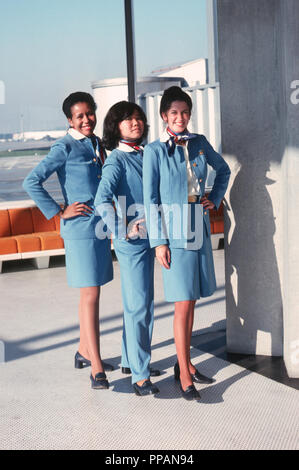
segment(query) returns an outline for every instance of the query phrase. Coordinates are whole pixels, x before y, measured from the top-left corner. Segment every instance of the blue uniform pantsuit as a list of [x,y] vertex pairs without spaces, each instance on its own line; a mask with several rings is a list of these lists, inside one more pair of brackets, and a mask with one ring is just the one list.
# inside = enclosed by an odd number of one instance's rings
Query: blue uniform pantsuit
[[122,367],[131,367],[132,375],[132,383],[136,382],[149,377],[151,342],[154,317],[153,312],[154,306],[153,301],[154,283],[154,250],[150,249],[148,243],[128,242],[120,240],[115,240],[114,245],[116,253],[120,266],[123,304],[124,308],[124,324],[122,342]]
[[[164,139],[162,138],[146,146],[144,153],[143,175],[144,199],[148,232],[151,246],[168,245],[171,257],[170,269],[162,268],[165,297],[166,301],[173,302],[187,300],[193,300],[212,295],[216,288],[216,284],[210,234],[209,210],[203,210],[199,219],[194,220],[192,215],[194,211],[190,213],[185,209],[191,206],[188,202],[188,188],[186,160],[182,146],[176,145],[174,151],[170,152],[168,144],[169,135]],[[199,197],[204,196],[208,163],[216,172],[216,177],[209,198],[218,209],[224,196],[228,184],[230,173],[229,167],[224,160],[212,147],[203,135],[195,135],[187,144],[189,162],[200,191]],[[188,236],[189,230],[189,224],[200,225],[202,230],[202,245],[191,249]],[[174,207],[181,216],[177,220],[176,229],[179,230],[180,236],[174,233],[172,225],[162,223],[169,206]],[[193,210],[197,203],[191,203]]]
[[[118,148],[114,150],[107,159],[103,168],[102,177],[95,200],[97,210],[103,216],[103,220],[114,235],[113,244],[120,268],[124,314],[122,345],[122,358],[121,362],[123,367],[130,367],[132,374],[132,384],[150,377],[151,342],[153,327],[154,265],[154,251],[150,246],[148,238],[132,240],[126,240],[126,227],[134,219],[144,218],[142,177],[143,155],[122,143]],[[115,203],[116,212],[115,213],[111,202]]]
[[29,174],[22,185],[48,220],[61,210],[60,206],[43,187],[43,183],[52,173],[56,172],[59,180],[66,206],[76,202],[81,202],[89,206],[94,211],[87,216],[81,215],[67,219],[61,219],[61,235],[64,239],[66,256],[66,265],[68,284],[73,287],[79,287],[100,286],[112,280],[113,276],[113,271],[110,240],[106,239],[102,240],[97,239],[95,232],[96,224],[100,221],[100,217],[95,214],[94,198],[99,185],[102,172],[102,162],[98,155],[101,143],[97,138],[97,150],[93,146],[91,139],[90,139],[72,128],[66,136],[54,143],[49,153]]

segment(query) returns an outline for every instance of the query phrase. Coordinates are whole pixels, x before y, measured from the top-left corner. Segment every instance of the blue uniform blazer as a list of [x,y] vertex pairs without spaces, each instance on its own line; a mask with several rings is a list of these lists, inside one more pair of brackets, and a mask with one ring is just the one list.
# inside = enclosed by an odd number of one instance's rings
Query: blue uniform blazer
[[[100,180],[102,172],[102,165],[101,160],[96,154],[90,139],[75,131],[74,130],[72,135],[69,133],[65,136],[54,143],[49,153],[29,174],[23,182],[23,187],[43,213],[47,219],[51,218],[61,210],[60,206],[49,194],[43,187],[43,183],[52,173],[56,172],[59,180],[66,205],[69,205],[77,201],[84,203],[94,209],[94,199]],[[96,238],[95,231],[95,227],[100,218],[94,211],[91,215],[85,216],[80,215],[69,219],[61,219],[61,236],[66,239],[73,239]],[[100,149],[100,141],[97,137],[97,142],[98,152]]]
[[[143,168],[143,178],[144,200],[148,232],[151,246],[155,247],[164,244],[168,244],[174,248],[186,248],[187,240],[183,234],[187,233],[188,213],[184,208],[188,203],[188,187],[184,149],[176,144],[174,152],[169,152],[167,143],[159,139],[145,146]],[[207,163],[217,172],[209,198],[215,205],[217,209],[219,207],[227,188],[230,175],[230,169],[222,157],[216,152],[203,135],[198,135],[188,141],[188,151],[191,168],[200,185],[201,196],[205,195],[205,186],[207,175]],[[171,233],[163,229],[163,210],[152,210],[156,206],[161,206],[161,204],[170,205],[177,205],[182,214],[181,221],[181,231],[182,237],[178,239],[172,237]],[[208,236],[210,235],[210,227],[209,212],[207,209],[203,215],[205,229]],[[157,226],[161,227],[157,234]]]
[[[118,148],[113,150],[106,160],[103,168],[101,181],[95,199],[95,204],[97,211],[103,218],[113,236],[118,239],[123,239],[126,237],[127,225],[134,219],[144,218],[143,193],[142,175],[143,169],[143,158],[141,154],[128,146],[124,144],[120,144]],[[113,208],[112,202],[115,202],[116,214]]]

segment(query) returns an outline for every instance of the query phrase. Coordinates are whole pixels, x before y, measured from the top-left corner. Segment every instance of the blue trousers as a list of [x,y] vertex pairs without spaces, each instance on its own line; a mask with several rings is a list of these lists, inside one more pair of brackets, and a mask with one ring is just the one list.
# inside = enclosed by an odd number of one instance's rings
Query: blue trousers
[[151,344],[154,318],[153,314],[154,280],[154,249],[151,249],[147,240],[126,241],[118,240],[114,240],[113,243],[120,267],[124,315],[122,345],[122,359],[121,363],[123,367],[130,367],[132,374],[132,383],[145,379],[150,377]]

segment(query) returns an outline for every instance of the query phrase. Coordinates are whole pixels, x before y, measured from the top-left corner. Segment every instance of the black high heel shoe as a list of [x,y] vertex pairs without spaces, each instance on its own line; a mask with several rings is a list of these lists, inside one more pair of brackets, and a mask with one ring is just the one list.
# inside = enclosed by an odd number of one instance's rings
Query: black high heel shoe
[[133,388],[135,392],[136,395],[140,396],[144,396],[159,393],[159,389],[148,379],[140,386],[136,383],[133,384]]
[[[201,397],[199,393],[196,389],[193,384],[189,386],[184,391],[180,382],[180,390],[183,398],[189,401],[194,400],[200,400]],[[175,380],[180,381],[180,372],[179,365],[177,362],[174,367],[174,376]]]
[[199,392],[195,389],[194,385],[192,385],[188,386],[186,390],[183,390],[183,389],[180,383],[180,390],[183,398],[189,401],[194,400],[200,400],[201,397],[200,396]]
[[[216,381],[214,379],[207,377],[199,372],[197,369],[196,372],[194,374],[190,374],[193,382],[201,384],[210,384]],[[178,362],[177,362],[174,367],[174,379],[178,381],[180,377],[180,371]]]
[[95,377],[94,379],[92,375],[90,375],[91,383],[91,388],[94,389],[108,389],[109,387],[109,383],[108,381],[105,373],[100,372],[95,375]]
[[[77,351],[75,355],[74,362],[75,368],[77,369],[81,369],[85,367],[87,367],[91,365],[91,361],[85,358]],[[105,371],[113,371],[114,369],[114,367],[112,365],[105,362],[102,362]]]

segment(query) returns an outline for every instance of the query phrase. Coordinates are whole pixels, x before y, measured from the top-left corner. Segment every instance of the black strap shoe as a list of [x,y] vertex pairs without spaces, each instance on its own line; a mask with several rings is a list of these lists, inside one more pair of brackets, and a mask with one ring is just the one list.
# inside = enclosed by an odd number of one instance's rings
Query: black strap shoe
[[210,378],[202,374],[197,370],[196,370],[195,374],[191,374],[191,375],[193,382],[201,384],[210,384],[216,381],[214,380],[216,379]]
[[94,379],[92,375],[90,375],[91,383],[91,388],[94,389],[108,389],[109,387],[109,383],[108,381],[105,373],[100,372],[95,375],[95,377]]
[[[154,369],[150,368],[150,376],[160,376],[161,374],[160,370],[156,369]],[[131,369],[128,367],[122,367],[121,370],[123,374],[131,374]]]
[[[202,374],[196,369],[196,371],[194,374],[190,374],[193,382],[201,384],[210,384],[216,381],[214,380],[216,379],[209,378]],[[180,378],[180,370],[178,362],[177,362],[174,367],[174,377],[177,382]]]
[[181,393],[183,398],[189,401],[194,400],[200,400],[201,397],[200,396],[199,392],[195,389],[194,385],[192,385],[188,386],[186,390],[184,391],[180,383],[180,387]]
[[[90,360],[89,360],[85,358],[77,351],[75,355],[74,362],[75,360],[75,368],[78,369],[82,369],[82,368],[90,366],[91,364]],[[112,365],[105,362],[102,362],[105,371],[113,371],[114,369],[114,367]]]
[[140,386],[136,383],[133,384],[133,387],[136,395],[141,396],[142,396],[159,393],[159,390],[149,379],[145,381],[142,386]]

